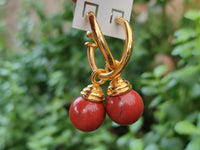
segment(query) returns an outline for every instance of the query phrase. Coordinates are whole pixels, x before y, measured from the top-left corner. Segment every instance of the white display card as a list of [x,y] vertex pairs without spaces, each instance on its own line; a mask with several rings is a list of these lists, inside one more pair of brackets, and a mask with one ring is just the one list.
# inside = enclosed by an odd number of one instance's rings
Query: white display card
[[93,11],[96,17],[100,27],[104,35],[122,39],[125,39],[125,33],[121,25],[120,25],[115,22],[115,17],[118,16],[122,17],[129,21],[130,21],[131,12],[132,8],[133,0],[77,0],[77,2],[75,8],[73,23],[73,28],[75,28],[87,31],[91,31],[89,23],[87,19],[87,12],[89,11]]

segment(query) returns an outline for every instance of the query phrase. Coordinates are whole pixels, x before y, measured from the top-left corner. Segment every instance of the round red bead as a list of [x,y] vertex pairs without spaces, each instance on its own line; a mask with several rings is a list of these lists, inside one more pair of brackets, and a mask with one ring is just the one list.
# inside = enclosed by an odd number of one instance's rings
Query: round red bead
[[105,116],[105,109],[103,103],[89,101],[85,99],[80,96],[76,99],[74,101],[71,105],[70,108],[69,113],[70,119],[73,125],[79,130],[87,132],[96,130],[99,126],[100,127],[104,120]]
[[122,125],[126,125],[131,124],[135,122],[139,119],[143,112],[143,108],[144,108],[142,99],[139,94],[135,91],[134,90],[130,90],[130,91],[118,96],[109,96],[107,99],[106,105],[106,109],[107,113],[112,120],[117,123]]

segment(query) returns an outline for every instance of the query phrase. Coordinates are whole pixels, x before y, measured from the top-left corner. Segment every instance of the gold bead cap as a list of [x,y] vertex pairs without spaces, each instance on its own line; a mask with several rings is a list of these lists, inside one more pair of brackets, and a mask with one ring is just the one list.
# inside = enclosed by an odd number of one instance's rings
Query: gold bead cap
[[82,90],[81,93],[80,93],[82,97],[90,101],[99,102],[101,102],[105,100],[104,94],[101,87],[99,85],[95,84],[90,84],[92,85],[89,85]]
[[118,78],[113,79],[110,83],[107,90],[107,95],[110,96],[115,96],[122,95],[122,94],[127,92],[131,90],[132,88],[131,84],[126,80],[125,79],[121,77],[116,77]]

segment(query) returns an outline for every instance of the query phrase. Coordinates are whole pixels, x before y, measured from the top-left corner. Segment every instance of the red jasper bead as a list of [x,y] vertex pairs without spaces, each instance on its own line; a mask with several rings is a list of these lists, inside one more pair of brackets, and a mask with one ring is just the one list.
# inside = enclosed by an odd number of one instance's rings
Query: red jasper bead
[[73,125],[79,130],[87,132],[96,130],[103,122],[105,117],[105,109],[103,103],[97,102],[93,102],[85,99],[80,96],[74,100],[70,107],[69,113],[70,119]]
[[131,124],[135,122],[139,119],[143,112],[143,103],[142,99],[139,94],[135,91],[134,90],[130,90],[130,91],[118,96],[109,96],[107,99],[106,105],[106,109],[107,113],[112,120],[117,123],[121,125],[127,125]]

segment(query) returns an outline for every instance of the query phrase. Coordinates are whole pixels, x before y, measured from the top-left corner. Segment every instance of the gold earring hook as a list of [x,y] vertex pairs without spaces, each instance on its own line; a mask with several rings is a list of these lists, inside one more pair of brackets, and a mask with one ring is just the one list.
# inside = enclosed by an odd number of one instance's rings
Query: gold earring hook
[[108,65],[108,67],[112,70],[114,70],[116,67],[116,65],[113,57],[111,53],[107,43],[103,35],[99,26],[96,18],[93,12],[91,11],[90,11],[87,13],[87,17],[91,27],[92,33],[90,33],[87,35],[93,38],[93,39],[100,49],[103,56]]
[[94,51],[98,46],[101,51],[102,55],[103,55],[106,62],[107,66],[111,71],[109,72],[105,70],[105,72],[101,72],[98,74],[97,75],[98,78],[102,80],[111,80],[114,78],[119,76],[122,72],[126,65],[127,64],[132,52],[133,44],[133,32],[131,27],[128,21],[125,19],[121,17],[116,17],[115,21],[119,24],[121,24],[125,32],[126,36],[126,43],[124,52],[120,61],[116,64],[117,61],[115,61],[111,53],[103,35],[101,31],[95,16],[94,17],[94,13],[90,11],[87,15],[92,31],[92,33],[90,32],[86,35],[89,37],[93,39],[95,43],[88,42],[84,45],[88,46],[88,56],[89,64],[91,68],[93,71],[94,72],[99,69],[98,68],[96,64]]

